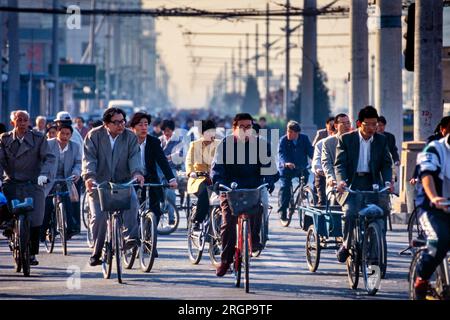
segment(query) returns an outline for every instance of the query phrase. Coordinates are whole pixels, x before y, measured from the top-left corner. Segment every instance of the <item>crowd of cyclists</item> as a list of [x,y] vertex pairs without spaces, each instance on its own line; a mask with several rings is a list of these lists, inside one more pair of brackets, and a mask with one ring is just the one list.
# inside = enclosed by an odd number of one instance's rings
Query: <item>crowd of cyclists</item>
[[[66,111],[59,112],[52,123],[46,124],[46,117],[37,116],[35,128],[31,127],[29,114],[23,110],[13,111],[10,116],[12,130],[3,132],[0,137],[0,184],[7,200],[33,198],[34,204],[30,234],[30,265],[38,265],[39,244],[46,238],[50,214],[54,209],[51,197],[54,181],[71,177],[73,181],[67,185],[68,194],[64,199],[67,215],[67,232],[69,239],[80,233],[80,197],[74,196],[87,192],[92,215],[90,223],[94,244],[89,263],[92,267],[100,265],[107,225],[107,214],[101,210],[98,194],[94,187],[104,182],[125,183],[133,179],[139,184],[164,182],[170,186],[168,190],[152,189],[150,196],[150,206],[158,221],[162,215],[161,204],[166,198],[176,201],[177,171],[183,171],[188,178],[186,191],[196,197],[196,209],[191,217],[195,229],[199,229],[209,212],[209,187],[219,193],[222,216],[220,234],[222,242],[221,262],[216,269],[216,276],[224,276],[232,265],[236,241],[236,216],[232,214],[226,195],[217,190],[219,184],[230,186],[236,182],[238,189],[254,189],[263,184],[267,184],[262,200],[261,213],[268,208],[269,195],[275,190],[275,182],[280,181],[278,214],[282,221],[287,219],[293,180],[302,177],[308,182],[310,169],[314,175],[315,206],[325,206],[329,189],[336,190],[336,199],[344,214],[343,241],[337,253],[337,260],[343,264],[349,256],[349,245],[356,216],[363,203],[346,189],[372,190],[374,185],[389,186],[394,191],[394,172],[398,170],[400,160],[394,136],[384,129],[388,122],[370,105],[360,110],[354,127],[348,115],[341,113],[326,120],[326,128],[318,131],[312,143],[297,121],[290,120],[286,126],[286,134],[279,138],[279,130],[270,130],[263,116],[257,122],[249,113],[238,113],[232,118],[221,119],[211,116],[196,120],[188,119],[181,129],[173,118],[155,119],[145,112],[137,112],[128,120],[123,110],[114,107],[106,109],[101,120],[91,122],[86,127],[83,117],[74,118]],[[424,151],[418,155],[416,172],[411,180],[418,189],[417,205],[421,208],[420,221],[428,238],[433,239],[433,250],[425,251],[418,265],[418,274],[414,286],[417,297],[424,298],[428,289],[430,276],[446,256],[450,245],[450,223],[449,206],[440,204],[450,198],[450,117],[444,117]],[[137,211],[142,200],[133,189],[130,209],[123,212],[125,250],[139,245]],[[260,241],[261,215],[253,215],[250,220],[252,251],[262,250]],[[12,233],[10,202],[0,210],[0,221],[6,237]],[[389,196],[381,196],[375,200],[384,212],[383,234],[386,235],[386,221],[390,209]],[[169,224],[174,224],[174,213],[169,211]]]

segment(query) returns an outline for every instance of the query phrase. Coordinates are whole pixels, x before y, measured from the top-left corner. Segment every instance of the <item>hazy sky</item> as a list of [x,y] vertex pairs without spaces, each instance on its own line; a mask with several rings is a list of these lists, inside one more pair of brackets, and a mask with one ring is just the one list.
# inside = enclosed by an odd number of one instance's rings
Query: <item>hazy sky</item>
[[[179,107],[190,107],[205,106],[208,87],[223,67],[224,63],[228,61],[228,72],[230,72],[232,49],[192,48],[185,47],[189,43],[197,45],[205,45],[234,47],[237,62],[239,40],[245,45],[245,36],[193,36],[187,37],[182,35],[183,31],[204,32],[250,33],[250,57],[254,55],[255,39],[255,25],[259,23],[259,54],[263,53],[263,46],[266,28],[264,18],[260,21],[248,20],[241,22],[199,18],[172,18],[157,20],[156,27],[158,34],[158,49],[169,70],[171,78],[171,96]],[[330,49],[330,45],[348,46],[349,35],[337,37],[318,37],[318,48],[319,62],[328,74],[330,81],[339,79],[341,87],[349,67],[349,47]],[[168,8],[172,7],[189,6],[196,8],[217,10],[235,8],[256,8],[265,9],[267,0],[229,0],[225,1],[211,0],[147,0],[146,7],[155,7],[164,6]],[[319,19],[318,26],[318,33],[348,33],[348,19],[341,19],[323,20]],[[291,70],[291,89],[296,89],[301,65],[301,51],[299,47],[291,49],[292,65]],[[284,72],[284,55],[281,48],[272,51],[271,57],[278,57],[271,61],[271,68],[275,78],[279,79]],[[271,23],[271,33],[278,34],[283,33],[280,29],[286,23],[280,21]],[[209,57],[195,67],[191,61],[191,56]],[[301,28],[291,38],[292,43],[299,45]],[[284,0],[274,0],[269,3],[271,9],[281,9],[276,3],[284,3]],[[303,0],[291,1],[292,6],[303,7]],[[265,65],[265,59],[260,59],[258,68],[263,69]],[[339,5],[348,6],[350,1],[338,1]],[[293,18],[298,21],[291,22],[291,27],[299,25],[299,18]],[[330,0],[319,1],[318,6],[330,3]],[[275,47],[284,47],[285,41],[281,40]],[[262,81],[258,87],[261,92],[265,90]],[[250,72],[254,73],[254,61],[250,66]],[[277,36],[271,36],[270,41],[276,40]],[[246,54],[244,49],[242,55],[243,60]],[[328,46],[321,49],[321,45]]]
[[[238,21],[225,21],[201,18],[170,18],[156,20],[156,27],[158,34],[158,52],[167,65],[171,78],[170,96],[178,107],[201,107],[206,105],[207,92],[211,87],[212,82],[223,68],[225,61],[228,61],[228,74],[230,74],[230,68],[232,51],[231,46],[235,48],[235,56],[237,62],[238,52],[237,48],[240,39],[245,48],[245,36],[182,36],[183,31],[203,32],[250,33],[250,57],[254,55],[255,39],[255,25],[259,24],[259,53],[262,54],[266,28],[264,18],[259,21],[250,20]],[[336,102],[341,105],[346,103],[348,91],[344,83],[350,68],[349,19],[323,19],[319,17],[318,22],[318,61],[329,77],[328,86],[336,95]],[[153,8],[163,6],[168,8],[175,7],[189,6],[195,8],[217,10],[235,8],[254,8],[265,9],[267,0],[258,0],[146,0],[145,6]],[[291,90],[297,89],[301,65],[300,35],[301,27],[291,38],[291,42],[298,47],[291,49]],[[274,74],[274,78],[280,80],[284,72],[285,55],[282,48],[272,50],[271,55],[271,68]],[[285,21],[272,21],[270,27],[271,33],[282,34],[280,28],[285,26]],[[222,46],[228,47],[219,49],[207,48],[190,48],[186,44],[199,45]],[[279,3],[285,3],[285,0],[269,0],[270,9],[280,9]],[[291,0],[291,5],[303,8],[303,0]],[[204,57],[198,66],[192,63],[192,56]],[[329,4],[332,0],[318,0],[318,7]],[[341,0],[335,4],[348,7],[350,0]],[[373,52],[374,47],[373,36],[369,40],[369,51]],[[260,93],[265,91],[265,85],[262,78],[259,84]],[[259,69],[265,69],[265,59],[259,59]],[[291,27],[299,25],[299,18],[292,18]],[[444,27],[444,38],[448,35],[449,25],[448,20]],[[284,47],[285,43],[283,38],[275,47]],[[333,34],[346,34],[342,36],[321,36],[321,34]],[[254,61],[250,65],[250,73],[254,73]],[[242,58],[245,59],[245,50],[242,50]],[[270,41],[277,39],[276,35],[271,37]],[[245,66],[242,72],[245,77]],[[244,83],[241,90],[245,90]],[[231,90],[231,81],[228,86]]]

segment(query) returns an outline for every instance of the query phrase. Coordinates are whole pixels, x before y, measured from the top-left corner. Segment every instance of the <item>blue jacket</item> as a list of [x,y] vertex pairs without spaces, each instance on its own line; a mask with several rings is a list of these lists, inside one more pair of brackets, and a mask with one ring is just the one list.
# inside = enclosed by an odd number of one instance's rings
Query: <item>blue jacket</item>
[[[274,158],[269,145],[266,140],[258,139],[258,143],[254,143],[246,142],[245,145],[238,141],[231,135],[223,139],[216,149],[216,153],[212,163],[211,174],[213,183],[219,183],[230,186],[231,182],[238,182],[238,188],[255,188],[264,183],[274,184],[279,178]],[[261,150],[262,157],[268,157],[269,163],[258,157],[262,143],[268,144],[267,150]],[[226,153],[234,149],[233,154],[229,155]],[[273,170],[268,170],[273,164]]]
[[[286,134],[280,139],[279,148],[279,160],[278,165],[279,171],[281,176],[297,176],[307,167],[308,163],[308,156],[311,160],[313,156],[314,149],[307,135],[300,133],[295,145],[294,141],[288,140]],[[294,170],[290,169],[284,167],[285,163],[294,163],[296,167]]]

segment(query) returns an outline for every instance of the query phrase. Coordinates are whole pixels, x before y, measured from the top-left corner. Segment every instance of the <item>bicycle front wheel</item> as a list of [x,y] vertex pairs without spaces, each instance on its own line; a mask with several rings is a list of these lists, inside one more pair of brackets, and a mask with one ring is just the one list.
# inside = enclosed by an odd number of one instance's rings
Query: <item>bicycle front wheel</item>
[[157,244],[157,234],[156,217],[153,212],[148,212],[146,216],[141,219],[141,242],[139,250],[139,256],[141,268],[142,271],[147,273],[151,271],[154,262]]
[[18,220],[18,228],[19,248],[22,271],[25,277],[30,277],[30,248],[29,244],[30,238],[30,219],[24,215],[19,215]]
[[349,284],[352,289],[355,290],[357,289],[359,281],[359,272],[361,260],[361,250],[358,241],[357,227],[356,226],[353,230],[352,238],[349,250],[349,256],[346,261],[346,266]]
[[188,253],[190,262],[195,265],[199,263],[201,259],[205,242],[203,231],[204,230],[196,231],[194,229],[194,223],[190,220],[192,219],[188,219]]
[[63,251],[63,255],[67,255],[67,227],[66,212],[64,204],[62,202],[58,204],[57,209],[57,223],[62,247]]
[[102,272],[105,279],[109,279],[111,275],[112,269],[112,261],[113,251],[112,240],[113,236],[112,235],[112,227],[113,229],[111,217],[110,219],[109,217],[108,222],[107,233],[105,241],[102,252]]
[[382,232],[379,226],[376,222],[371,222],[365,231],[362,249],[362,271],[365,288],[369,295],[375,295],[379,289],[382,273],[383,253]]
[[221,222],[222,220],[221,211],[218,207],[210,211],[210,219],[211,223],[210,227],[209,244],[209,253],[211,262],[214,267],[218,267],[221,262],[221,256],[222,248],[220,232]]
[[114,220],[114,231],[113,235],[114,239],[114,253],[116,262],[117,276],[118,283],[122,283],[122,257],[123,243],[121,233],[121,229],[120,222],[118,217],[116,217],[112,220]]
[[250,236],[249,231],[249,221],[244,219],[243,224],[243,230],[242,234],[243,238],[243,256],[244,278],[244,282],[245,292],[247,293],[249,292],[250,282],[249,276],[250,260],[250,245],[249,240]]
[[[168,199],[161,205],[161,214],[159,223],[157,229],[158,234],[163,235],[167,235],[172,233],[177,230],[180,218],[179,217],[179,213],[175,203]],[[169,212],[173,212],[173,221],[171,221],[170,217]]]

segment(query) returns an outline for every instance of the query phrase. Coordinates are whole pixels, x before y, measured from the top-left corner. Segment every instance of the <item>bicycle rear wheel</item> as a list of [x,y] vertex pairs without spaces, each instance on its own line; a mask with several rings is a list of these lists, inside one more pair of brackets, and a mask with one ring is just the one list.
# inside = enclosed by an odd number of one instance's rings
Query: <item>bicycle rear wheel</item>
[[14,233],[12,234],[11,245],[13,249],[13,257],[15,265],[15,271],[17,272],[21,272],[22,268],[22,264],[20,252],[20,248],[19,229],[19,225],[17,220],[16,219],[14,229]]
[[88,193],[87,191],[83,193],[81,204],[81,213],[83,224],[87,230],[88,228],[89,230],[90,220],[90,216],[88,202]]
[[250,260],[250,252],[249,240],[250,236],[249,231],[249,221],[244,219],[243,224],[243,230],[242,234],[243,240],[243,256],[244,278],[244,282],[245,292],[247,293],[249,292],[250,282],[249,276]]
[[22,271],[25,277],[30,276],[30,249],[29,245],[30,235],[30,219],[25,215],[19,215],[18,220],[18,228],[19,248]]
[[409,285],[409,299],[412,300],[418,300],[418,298],[416,295],[414,286],[417,276],[417,266],[423,251],[423,249],[421,250],[417,250],[414,255],[410,265],[408,277]]
[[47,253],[52,253],[54,249],[55,242],[56,236],[56,232],[57,234],[54,218],[51,218],[51,220],[48,228],[46,231],[44,242],[44,245],[46,249]]
[[365,288],[369,295],[375,295],[378,291],[382,276],[383,248],[382,232],[379,226],[376,222],[371,222],[365,231],[362,249],[362,271]]
[[205,243],[205,234],[203,229],[204,225],[200,231],[194,231],[194,223],[188,218],[188,253],[190,262],[195,265],[199,263],[201,259]]
[[113,226],[112,225],[112,219],[108,217],[108,222],[107,233],[105,241],[102,252],[102,272],[105,279],[109,279],[111,275],[112,269],[112,261],[113,251],[112,240],[113,236],[112,235],[113,231],[112,230]]
[[211,225],[209,233],[210,233],[209,238],[209,254],[211,262],[214,267],[218,267],[221,262],[221,256],[222,248],[220,232],[221,223],[222,219],[221,212],[220,208],[216,208],[211,210],[210,217],[211,221]]
[[355,290],[357,289],[359,280],[359,272],[361,261],[361,250],[358,241],[357,228],[356,230],[356,226],[353,230],[352,238],[349,250],[349,256],[346,261],[346,266],[349,284],[352,289]]
[[[163,235],[167,235],[172,233],[177,230],[179,223],[180,218],[179,216],[179,212],[177,208],[175,203],[168,199],[166,199],[164,203],[161,206],[161,214],[159,223],[157,227],[157,230],[158,234]],[[174,223],[172,224],[169,223],[169,210],[173,210],[174,219]]]
[[56,211],[58,229],[60,237],[63,253],[63,255],[67,255],[67,227],[66,212],[64,204],[62,202],[58,204]]
[[145,217],[141,218],[141,227],[142,229],[141,242],[139,250],[139,255],[141,270],[147,273],[151,271],[154,262],[156,249],[157,245],[157,235],[156,218],[153,212],[148,212]]
[[113,219],[114,223],[114,235],[113,233],[114,241],[114,253],[116,262],[117,276],[118,283],[122,283],[122,260],[123,244],[121,232],[121,225],[118,217],[114,217]]

